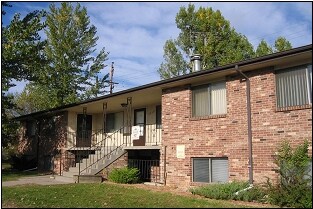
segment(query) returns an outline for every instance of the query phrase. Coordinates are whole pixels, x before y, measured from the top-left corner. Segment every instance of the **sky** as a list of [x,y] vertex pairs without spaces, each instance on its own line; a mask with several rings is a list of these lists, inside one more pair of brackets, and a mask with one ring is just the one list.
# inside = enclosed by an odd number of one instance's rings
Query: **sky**
[[[163,61],[163,47],[166,40],[171,39],[177,39],[180,30],[176,28],[175,18],[181,6],[187,7],[189,3],[195,4],[196,8],[203,7],[211,7],[215,10],[220,10],[225,19],[229,21],[231,25],[238,32],[246,36],[255,49],[262,39],[266,40],[272,46],[276,38],[282,36],[289,40],[294,48],[310,44],[312,44],[312,2],[186,2],[102,2],[80,2],[81,5],[86,7],[91,22],[97,29],[97,35],[99,38],[97,42],[97,52],[104,47],[110,54],[106,63],[108,66],[102,70],[103,74],[109,73],[111,62],[114,62],[114,74],[113,79],[116,84],[113,92],[117,92],[123,90],[139,86],[161,80],[157,71],[160,65]],[[3,24],[6,25],[11,21],[15,13],[21,13],[21,18],[31,11],[44,9],[48,11],[50,2],[40,2],[12,2],[12,8],[5,8],[7,14],[2,17]],[[25,85],[25,82],[16,82],[17,86],[10,89],[10,92],[21,92]],[[57,1],[56,5],[61,4]]]

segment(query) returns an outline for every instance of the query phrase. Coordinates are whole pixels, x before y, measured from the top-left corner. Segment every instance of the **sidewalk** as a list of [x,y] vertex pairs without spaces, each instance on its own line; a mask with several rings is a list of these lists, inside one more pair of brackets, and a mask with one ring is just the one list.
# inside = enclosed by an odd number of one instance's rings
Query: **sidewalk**
[[46,175],[42,176],[37,176],[25,177],[21,177],[20,179],[12,181],[8,181],[2,182],[2,186],[13,186],[29,184],[46,185],[64,184],[69,184],[69,182],[59,181],[55,179],[52,175]]

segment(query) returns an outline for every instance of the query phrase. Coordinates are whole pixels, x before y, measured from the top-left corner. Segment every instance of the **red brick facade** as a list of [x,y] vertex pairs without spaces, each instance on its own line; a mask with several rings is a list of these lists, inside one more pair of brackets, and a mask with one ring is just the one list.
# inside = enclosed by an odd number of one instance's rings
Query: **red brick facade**
[[63,149],[66,142],[67,120],[67,112],[62,112],[53,116],[43,117],[35,121],[36,123],[36,131],[35,135],[31,136],[27,135],[26,121],[22,122],[19,136],[20,140],[18,148],[19,153],[28,156],[29,159],[38,159],[37,164],[39,171],[48,170],[59,170],[59,165],[55,165],[55,157]]
[[[191,93],[190,86],[184,86],[173,88],[163,90],[162,99],[162,125],[163,129],[162,142],[163,147],[162,152],[164,152],[164,146],[167,146],[166,157],[166,181],[167,185],[185,188],[198,184],[192,182],[192,157],[228,157],[229,169],[229,180],[249,180],[249,174],[248,162],[249,160],[248,145],[246,91],[246,83],[239,74],[238,76],[226,77],[227,107],[227,114],[213,117],[195,118],[191,118]],[[273,159],[279,143],[286,139],[290,140],[293,145],[301,143],[306,139],[310,142],[309,154],[312,155],[312,108],[284,111],[276,111],[275,77],[273,68],[255,70],[251,73],[246,73],[250,79],[251,85],[251,97],[253,156],[253,168],[254,182],[259,183],[264,181],[266,177],[275,178],[277,175],[274,170],[275,166]],[[185,159],[176,157],[176,145],[185,145]]]

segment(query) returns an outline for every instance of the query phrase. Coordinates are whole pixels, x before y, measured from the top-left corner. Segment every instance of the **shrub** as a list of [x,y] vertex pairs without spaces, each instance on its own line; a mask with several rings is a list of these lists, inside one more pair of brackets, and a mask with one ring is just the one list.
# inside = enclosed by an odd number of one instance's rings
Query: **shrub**
[[29,159],[27,156],[23,155],[12,155],[11,158],[12,163],[12,167],[13,169],[21,171],[37,167],[37,162],[36,158]]
[[281,145],[278,151],[278,154],[275,159],[275,163],[279,168],[279,183],[273,184],[268,178],[267,182],[269,198],[270,203],[278,205],[282,207],[294,207],[299,208],[308,207],[312,207],[312,177],[308,177],[308,168],[310,159],[308,155],[308,141],[306,141],[302,144],[298,146],[294,149],[292,149],[288,141],[284,141]]
[[244,191],[239,192],[238,195],[234,195],[233,198],[234,200],[238,200],[252,202],[252,201],[261,202],[265,202],[267,201],[266,196],[266,190],[263,188],[259,186],[254,185],[252,188]]
[[118,183],[122,183],[126,184],[137,183],[139,182],[139,170],[136,168],[132,168],[124,167],[122,168],[115,168],[109,173],[108,178],[111,181]]
[[[227,200],[231,199],[235,200],[252,201],[264,202],[265,192],[261,187],[257,187],[257,186],[250,188],[252,189],[243,190],[249,187],[249,183],[247,182],[243,182],[235,181],[235,182],[219,184],[213,184],[191,189],[191,194],[195,194],[209,198],[216,199],[220,199]],[[241,191],[237,194],[235,193],[239,191]]]

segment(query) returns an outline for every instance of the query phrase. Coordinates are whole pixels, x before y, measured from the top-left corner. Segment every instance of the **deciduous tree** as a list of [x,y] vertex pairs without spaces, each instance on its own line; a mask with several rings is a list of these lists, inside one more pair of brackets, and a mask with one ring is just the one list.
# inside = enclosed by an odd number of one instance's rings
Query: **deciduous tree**
[[[94,84],[99,73],[105,66],[104,62],[107,60],[108,54],[103,47],[100,52],[96,55],[96,43],[98,39],[96,35],[96,27],[90,23],[90,19],[87,14],[87,10],[85,7],[81,7],[78,2],[75,7],[70,3],[64,1],[58,9],[54,4],[50,4],[50,11],[48,12],[46,21],[47,27],[45,31],[47,36],[47,45],[45,49],[45,53],[49,61],[49,65],[40,73],[40,79],[41,85],[47,85],[51,91],[55,91],[51,94],[53,102],[58,106],[78,101],[82,98],[88,88]],[[100,82],[98,89],[99,91],[105,87],[105,82]]]

